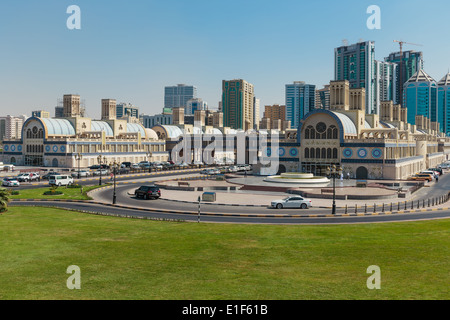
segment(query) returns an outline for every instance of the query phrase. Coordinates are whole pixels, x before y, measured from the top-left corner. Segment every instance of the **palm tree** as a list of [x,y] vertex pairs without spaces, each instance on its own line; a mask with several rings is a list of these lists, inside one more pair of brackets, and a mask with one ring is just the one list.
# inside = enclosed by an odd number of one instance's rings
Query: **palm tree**
[[9,193],[8,190],[4,188],[0,188],[0,212],[8,211],[7,210],[8,203],[10,199],[9,197]]

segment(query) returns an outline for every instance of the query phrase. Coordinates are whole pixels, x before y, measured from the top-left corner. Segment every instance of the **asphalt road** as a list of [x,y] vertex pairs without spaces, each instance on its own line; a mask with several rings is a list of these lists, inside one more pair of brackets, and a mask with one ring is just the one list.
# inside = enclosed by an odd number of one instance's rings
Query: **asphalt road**
[[[387,222],[446,218],[450,218],[450,210],[439,210],[428,208],[417,210],[415,205],[413,211],[421,211],[412,213],[410,207],[402,208],[397,214],[397,205],[391,213],[386,206],[386,212],[380,212],[381,208],[374,214],[371,206],[365,214],[362,206],[356,215],[351,209],[346,215],[343,208],[338,208],[336,216],[331,216],[331,209],[314,207],[306,210],[298,209],[286,209],[280,210],[262,207],[226,206],[210,204],[201,204],[200,221],[204,222],[278,224],[322,224]],[[90,203],[51,201],[40,202],[36,201],[14,201],[10,205],[53,206],[68,209],[78,210],[110,215],[115,215],[154,219],[164,219],[190,221],[198,222],[198,203],[184,203],[165,200],[148,200],[138,199],[127,193],[131,192],[141,184],[154,180],[158,177],[180,175],[180,172],[167,172],[167,173],[150,176],[148,175],[144,180],[142,176],[122,176],[117,180],[118,184],[116,189],[117,203],[120,207],[112,207],[113,188],[108,188],[97,191],[97,196],[109,204],[105,205]],[[440,178],[438,183],[429,187],[425,187],[415,193],[415,199],[420,201],[446,194],[450,191],[450,174],[446,173]],[[84,179],[83,184],[92,184],[92,180]],[[162,192],[170,192],[170,190],[162,190]]]

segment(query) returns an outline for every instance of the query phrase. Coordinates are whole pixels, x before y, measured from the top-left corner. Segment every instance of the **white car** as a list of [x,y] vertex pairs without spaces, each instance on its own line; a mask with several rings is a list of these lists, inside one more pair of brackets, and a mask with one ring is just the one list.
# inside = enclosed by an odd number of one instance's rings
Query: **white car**
[[3,178],[2,186],[11,187],[16,187],[20,186],[20,184],[18,180],[14,178],[5,178],[4,180]]
[[109,171],[106,169],[100,169],[102,170],[98,170],[94,172],[94,176],[100,176],[100,175],[104,176],[109,174]]
[[91,175],[91,173],[89,171],[85,170],[81,170],[80,172],[76,171],[71,174],[72,177],[77,178],[78,178],[78,174],[81,177],[87,177]]
[[280,209],[287,208],[297,208],[306,209],[311,207],[312,203],[310,199],[306,199],[300,196],[290,196],[280,200],[276,200],[271,202],[271,207],[274,208]]

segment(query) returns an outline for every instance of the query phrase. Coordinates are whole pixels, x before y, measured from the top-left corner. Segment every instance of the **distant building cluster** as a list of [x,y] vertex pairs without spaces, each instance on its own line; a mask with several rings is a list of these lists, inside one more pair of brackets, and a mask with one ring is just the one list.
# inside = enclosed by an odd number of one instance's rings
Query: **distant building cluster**
[[[140,109],[132,104],[109,99],[101,99],[101,118],[97,121],[87,116],[85,102],[77,94],[68,94],[59,99],[53,117],[45,110],[33,111],[31,118],[8,116],[0,117],[0,135],[3,141],[2,162],[19,165],[65,167],[88,166],[96,163],[100,154],[106,162],[166,161],[200,162],[209,145],[194,136],[214,136],[224,147],[210,156],[214,162],[237,162],[239,148],[245,147],[245,160],[251,162],[255,157],[254,146],[248,140],[241,146],[237,141],[242,133],[255,135],[264,144],[263,156],[269,158],[278,155],[279,162],[278,172],[294,171],[311,172],[321,176],[331,164],[341,165],[349,176],[359,179],[402,179],[415,172],[450,158],[450,72],[438,82],[425,72],[422,52],[408,51],[390,53],[383,61],[375,59],[375,42],[361,41],[355,44],[338,47],[334,51],[334,80],[319,88],[302,80],[285,84],[285,102],[264,105],[264,111],[254,85],[243,79],[222,80],[222,97],[215,108],[198,96],[197,86],[182,84],[164,87],[164,105],[158,114],[140,114]],[[266,166],[255,163],[255,174],[264,174]],[[272,147],[272,138],[276,136],[280,138],[278,147]],[[186,143],[185,148],[175,154],[180,145]],[[79,154],[83,160],[76,160]]]

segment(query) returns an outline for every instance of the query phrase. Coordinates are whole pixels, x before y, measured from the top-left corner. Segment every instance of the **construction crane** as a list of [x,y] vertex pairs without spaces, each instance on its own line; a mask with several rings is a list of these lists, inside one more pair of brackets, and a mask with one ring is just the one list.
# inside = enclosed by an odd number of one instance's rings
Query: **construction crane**
[[397,40],[393,40],[393,42],[395,42],[399,43],[400,49],[399,71],[399,102],[403,107],[403,67],[403,45],[406,44],[418,46],[423,46],[420,44],[408,43],[408,42]]

